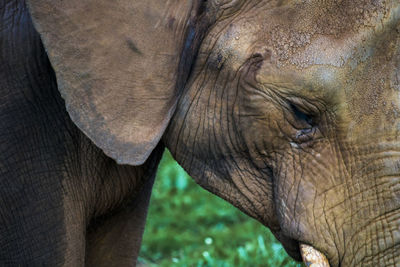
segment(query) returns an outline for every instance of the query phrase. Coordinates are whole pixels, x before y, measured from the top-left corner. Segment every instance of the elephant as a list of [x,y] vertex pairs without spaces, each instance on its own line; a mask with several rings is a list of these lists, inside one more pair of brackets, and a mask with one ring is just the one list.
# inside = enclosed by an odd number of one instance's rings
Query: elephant
[[44,265],[57,266],[134,266],[141,242],[155,172],[164,148],[168,148],[177,161],[199,185],[229,202],[270,229],[292,258],[324,266],[400,266],[400,2],[396,0],[142,0],[68,0],[4,0],[1,5],[0,122],[0,264],[6,266]]

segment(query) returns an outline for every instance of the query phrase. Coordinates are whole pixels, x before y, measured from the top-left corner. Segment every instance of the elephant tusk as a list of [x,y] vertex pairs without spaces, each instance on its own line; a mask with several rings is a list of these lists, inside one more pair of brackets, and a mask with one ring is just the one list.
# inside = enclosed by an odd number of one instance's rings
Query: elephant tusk
[[320,252],[311,246],[303,244],[300,244],[300,249],[302,257],[304,262],[307,267],[328,267],[330,266],[326,257]]

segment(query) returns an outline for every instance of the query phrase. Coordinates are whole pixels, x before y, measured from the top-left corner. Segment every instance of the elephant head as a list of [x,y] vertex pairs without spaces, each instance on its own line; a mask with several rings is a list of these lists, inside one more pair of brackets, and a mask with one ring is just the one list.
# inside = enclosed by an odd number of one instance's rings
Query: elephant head
[[66,1],[32,0],[29,7],[37,29],[41,35],[57,77],[58,85],[72,119],[85,134],[108,155],[123,164],[141,165],[161,139],[176,159],[201,186],[223,198],[268,227],[283,244],[291,256],[300,260],[299,245],[312,247],[324,254],[332,266],[390,266],[400,262],[400,7],[398,0],[279,0],[226,0],[112,1],[76,0]]

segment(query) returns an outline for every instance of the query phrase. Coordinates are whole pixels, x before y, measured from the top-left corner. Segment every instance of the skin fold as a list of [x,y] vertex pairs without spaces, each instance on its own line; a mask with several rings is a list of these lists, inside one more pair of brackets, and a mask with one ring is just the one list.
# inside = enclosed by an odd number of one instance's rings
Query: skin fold
[[307,244],[325,255],[331,266],[396,266],[400,261],[400,123],[400,3],[396,0],[279,0],[221,0],[119,1],[87,0],[83,1],[19,0],[0,4],[1,32],[0,97],[0,202],[2,207],[0,213],[0,265],[131,266],[135,264],[141,241],[154,174],[165,145],[181,166],[204,188],[228,201],[269,228],[293,258],[301,260],[299,244]]

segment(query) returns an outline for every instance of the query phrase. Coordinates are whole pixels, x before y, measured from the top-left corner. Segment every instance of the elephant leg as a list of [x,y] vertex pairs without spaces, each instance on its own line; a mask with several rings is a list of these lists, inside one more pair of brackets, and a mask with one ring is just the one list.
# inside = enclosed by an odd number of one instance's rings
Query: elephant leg
[[135,266],[139,252],[143,233],[153,184],[155,176],[154,173],[146,182],[139,194],[135,198],[127,200],[118,210],[109,215],[96,219],[89,228],[86,237],[86,266]]
[[[61,176],[55,175],[47,171],[39,172],[30,171],[27,165],[18,164],[13,166],[12,173],[0,173],[0,249],[0,266],[83,266],[85,249],[85,220],[78,203],[69,201],[63,187]],[[30,172],[29,175],[18,175],[19,173]],[[11,169],[2,168],[6,171]]]
[[0,266],[80,266],[84,265],[85,231],[85,220],[81,202],[72,199],[76,192],[68,189],[68,179],[81,180],[75,168],[70,168],[71,156],[79,132],[70,120],[58,92],[55,77],[43,47],[39,36],[33,28],[24,1],[7,1],[0,3],[0,22],[2,30],[0,34],[2,57],[0,68],[0,233]]

